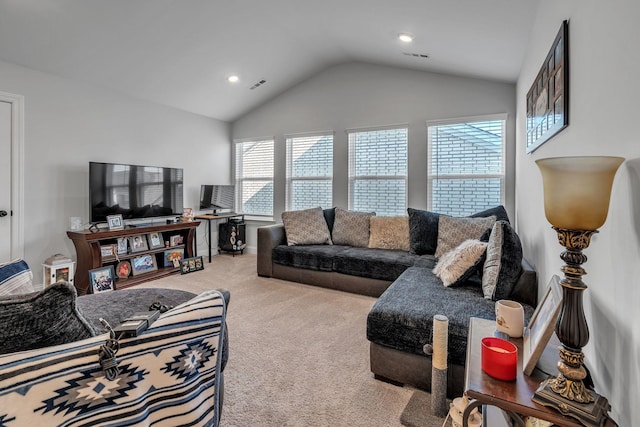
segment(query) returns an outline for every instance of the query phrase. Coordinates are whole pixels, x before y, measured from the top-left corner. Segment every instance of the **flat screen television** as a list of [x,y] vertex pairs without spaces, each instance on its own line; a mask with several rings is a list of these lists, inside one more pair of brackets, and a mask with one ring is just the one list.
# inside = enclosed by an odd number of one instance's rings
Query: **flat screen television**
[[123,219],[136,219],[179,215],[183,214],[183,168],[176,168],[90,162],[89,167],[89,178],[90,222],[94,223],[106,221],[106,215],[122,214]]
[[201,185],[200,200],[200,209],[213,209],[214,214],[218,210],[228,210],[234,208],[235,190],[234,185]]

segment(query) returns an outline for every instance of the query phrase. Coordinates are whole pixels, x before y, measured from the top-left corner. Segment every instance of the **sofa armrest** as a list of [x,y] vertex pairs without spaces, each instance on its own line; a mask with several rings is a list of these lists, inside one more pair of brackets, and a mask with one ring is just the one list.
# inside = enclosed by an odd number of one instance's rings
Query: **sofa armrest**
[[281,244],[286,244],[286,236],[284,226],[283,224],[274,224],[274,225],[259,227],[257,230],[257,273],[259,276],[270,277],[272,276],[272,249]]
[[514,300],[527,304],[533,307],[537,306],[538,287],[537,282],[537,273],[526,259],[522,258],[522,266],[523,270],[514,288],[511,293],[510,297]]

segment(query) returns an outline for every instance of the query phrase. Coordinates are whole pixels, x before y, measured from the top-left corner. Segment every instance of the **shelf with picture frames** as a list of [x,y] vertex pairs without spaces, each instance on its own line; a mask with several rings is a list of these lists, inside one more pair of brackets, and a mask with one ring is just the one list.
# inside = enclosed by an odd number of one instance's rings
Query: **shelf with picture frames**
[[[119,230],[75,231],[68,231],[67,236],[74,242],[77,258],[77,263],[74,278],[74,284],[80,296],[91,292],[89,271],[102,268],[116,267],[120,261],[128,261],[131,265],[131,274],[125,277],[114,277],[115,289],[120,289],[173,274],[180,274],[180,268],[173,265],[165,267],[164,260],[166,251],[182,251],[183,258],[195,257],[195,231],[200,222],[195,221],[177,223],[130,227]],[[137,260],[150,261],[143,263],[150,268],[144,270],[136,270],[133,263]],[[126,254],[123,250],[122,240],[126,241]]]

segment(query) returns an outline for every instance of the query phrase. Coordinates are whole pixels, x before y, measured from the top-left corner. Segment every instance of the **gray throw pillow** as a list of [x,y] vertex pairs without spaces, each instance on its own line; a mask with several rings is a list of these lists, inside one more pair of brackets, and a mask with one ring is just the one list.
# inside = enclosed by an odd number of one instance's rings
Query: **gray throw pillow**
[[288,245],[313,245],[332,244],[331,236],[329,230],[322,208],[319,207],[303,210],[282,212],[282,216]]
[[336,208],[335,215],[335,220],[333,228],[332,239],[335,245],[344,245],[356,247],[368,247],[370,236],[370,217],[375,216],[375,212],[362,212],[348,211],[340,208]]
[[418,209],[408,208],[409,226],[410,252],[417,255],[431,255],[435,254],[438,238],[438,226],[439,214],[432,212]]
[[485,231],[492,228],[496,220],[496,216],[492,216],[485,218],[470,218],[466,217],[458,218],[444,215],[440,215],[438,227],[438,242],[435,254],[436,259],[440,257],[454,248],[467,239],[479,240]]
[[35,349],[68,343],[88,338],[97,335],[93,329],[76,308],[76,291],[73,285],[67,282],[60,282],[47,287],[42,291],[23,295],[9,296],[0,299],[0,353],[3,354]]
[[482,277],[482,286],[484,298],[496,301],[502,299],[508,299],[522,272],[522,262],[523,254],[520,239],[511,226],[505,221],[497,221],[493,227],[488,243]]

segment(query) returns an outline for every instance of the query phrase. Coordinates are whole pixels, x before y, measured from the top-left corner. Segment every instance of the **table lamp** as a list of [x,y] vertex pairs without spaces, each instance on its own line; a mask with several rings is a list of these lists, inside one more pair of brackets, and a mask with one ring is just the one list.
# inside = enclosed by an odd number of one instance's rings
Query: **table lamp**
[[588,258],[581,252],[589,246],[591,236],[603,225],[607,217],[612,185],[616,171],[625,158],[617,157],[586,157],[543,158],[536,161],[543,179],[545,216],[558,236],[559,243],[566,248],[559,257],[566,263],[561,269],[565,276],[561,281],[563,300],[555,331],[562,345],[559,349],[558,375],[543,381],[533,397],[534,402],[557,409],[564,414],[575,418],[585,425],[601,426],[610,407],[607,399],[585,386],[586,370],[583,364],[584,356],[582,349],[589,341],[589,331],[583,309],[583,291],[588,288],[581,279],[586,272],[581,266]]

